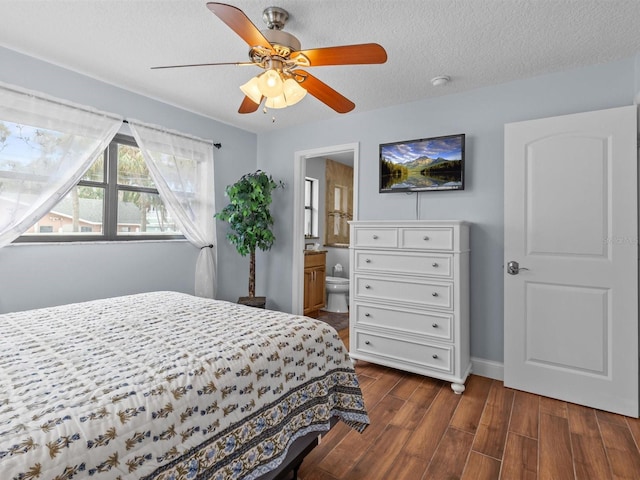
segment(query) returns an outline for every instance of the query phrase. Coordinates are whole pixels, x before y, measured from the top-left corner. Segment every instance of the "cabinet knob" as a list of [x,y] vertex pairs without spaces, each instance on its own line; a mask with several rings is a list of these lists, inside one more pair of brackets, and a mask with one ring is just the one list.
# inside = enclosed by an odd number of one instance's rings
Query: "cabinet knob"
[[433,354],[432,357],[433,359],[437,359],[438,357],[438,355],[437,354]]
[[364,315],[365,317],[369,317],[372,315],[369,313],[365,313]]
[[367,284],[366,286],[365,284],[365,289],[371,289],[371,286]]
[[423,240],[428,241],[429,239],[429,237],[428,236],[424,236],[423,239]]
[[437,292],[433,292],[432,295],[434,297],[438,297],[438,293]]
[[375,240],[378,239],[378,236],[374,234],[372,238]]
[[365,258],[365,263],[371,263],[371,259],[367,258],[366,260]]
[[367,345],[370,345],[370,341],[366,340],[368,341],[365,341],[366,346]]
[[433,323],[432,326],[434,328],[438,328],[438,324],[437,323]]
[[432,267],[436,268],[438,267],[438,263],[434,262],[433,264],[432,262]]

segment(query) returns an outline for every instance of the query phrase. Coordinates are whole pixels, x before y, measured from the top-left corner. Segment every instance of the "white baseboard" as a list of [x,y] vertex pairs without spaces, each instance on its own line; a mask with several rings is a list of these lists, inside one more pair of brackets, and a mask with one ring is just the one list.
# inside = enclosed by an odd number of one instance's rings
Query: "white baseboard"
[[478,375],[490,378],[497,380],[504,380],[504,367],[503,363],[479,358],[471,357],[472,365],[472,374]]

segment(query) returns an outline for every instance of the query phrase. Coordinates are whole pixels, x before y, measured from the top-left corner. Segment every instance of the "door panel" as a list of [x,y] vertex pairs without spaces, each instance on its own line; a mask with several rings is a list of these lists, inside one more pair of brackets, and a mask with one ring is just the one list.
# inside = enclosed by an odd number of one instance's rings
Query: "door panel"
[[505,125],[505,267],[512,261],[517,261],[522,269],[514,276],[505,268],[505,386],[632,416],[638,417],[638,289],[637,126],[635,106],[592,112]]
[[526,331],[526,346],[525,359],[529,363],[566,369],[575,373],[606,374],[607,358],[610,350],[607,332],[609,323],[608,302],[608,290],[603,289],[532,283],[526,283],[527,294],[526,299],[527,308],[525,313]]
[[[527,227],[527,248],[529,254],[572,255],[589,255],[602,256],[607,227],[611,225],[607,213],[608,206],[607,189],[610,156],[606,155],[607,140],[575,135],[560,135],[533,142],[527,147],[526,160],[527,217],[529,221]],[[569,157],[558,158],[565,154],[559,152],[571,152]]]

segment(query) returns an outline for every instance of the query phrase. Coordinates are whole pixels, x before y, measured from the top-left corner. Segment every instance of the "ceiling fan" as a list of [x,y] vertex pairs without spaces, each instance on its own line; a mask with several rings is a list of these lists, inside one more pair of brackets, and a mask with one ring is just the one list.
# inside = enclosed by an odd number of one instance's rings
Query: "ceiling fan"
[[265,71],[240,87],[245,95],[238,112],[242,114],[255,112],[265,98],[265,108],[284,108],[298,102],[308,93],[339,113],[346,113],[356,108],[354,103],[302,68],[333,65],[376,64],[386,63],[387,55],[383,47],[375,43],[339,46],[302,50],[300,42],[295,36],[282,30],[288,18],[288,11],[277,7],[269,7],[264,10],[263,19],[269,29],[260,31],[242,11],[236,7],[222,3],[210,2],[205,5],[250,46],[248,62],[211,63],[152,67],[152,69],[223,65],[256,65]]

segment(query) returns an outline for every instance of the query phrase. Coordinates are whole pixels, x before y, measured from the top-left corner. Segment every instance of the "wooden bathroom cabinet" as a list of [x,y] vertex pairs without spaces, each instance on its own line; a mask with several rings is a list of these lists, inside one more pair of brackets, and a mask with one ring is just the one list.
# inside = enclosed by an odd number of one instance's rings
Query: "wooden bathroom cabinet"
[[305,251],[304,262],[304,306],[303,315],[317,318],[320,309],[325,307],[325,279],[326,251],[309,251]]

